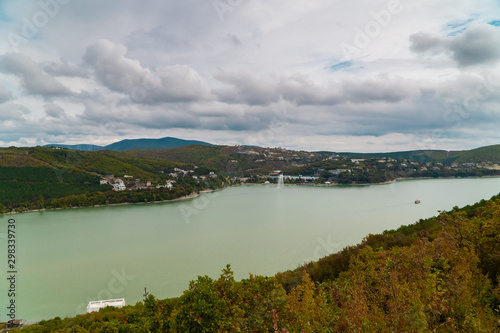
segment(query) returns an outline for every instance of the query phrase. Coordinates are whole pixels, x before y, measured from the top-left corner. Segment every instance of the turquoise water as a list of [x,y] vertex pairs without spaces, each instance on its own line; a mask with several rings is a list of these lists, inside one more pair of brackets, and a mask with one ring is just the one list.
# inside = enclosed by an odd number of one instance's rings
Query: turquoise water
[[[376,233],[436,215],[438,210],[449,210],[454,206],[464,206],[500,193],[500,178],[477,179],[443,179],[399,181],[392,184],[350,187],[313,187],[287,186],[278,190],[275,185],[240,186],[202,195],[195,199],[168,203],[88,208],[26,213],[0,217],[0,267],[6,276],[7,249],[5,238],[8,218],[15,218],[17,227],[17,318],[33,321],[56,316],[65,317],[85,312],[86,304],[92,300],[124,297],[129,305],[141,300],[144,289],[160,298],[179,296],[198,275],[218,276],[221,269],[230,262],[237,279],[246,278],[249,273],[271,275],[337,251],[350,244],[356,244],[369,233]],[[7,281],[0,282],[1,308],[7,307]],[[7,320],[6,311],[1,311],[0,320]],[[414,205],[415,199],[420,199],[422,204]]]

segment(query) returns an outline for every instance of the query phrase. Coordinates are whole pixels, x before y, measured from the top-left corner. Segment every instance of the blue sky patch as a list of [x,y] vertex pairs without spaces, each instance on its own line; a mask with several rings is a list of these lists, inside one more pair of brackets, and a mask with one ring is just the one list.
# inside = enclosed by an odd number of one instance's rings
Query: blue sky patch
[[345,61],[333,65],[328,68],[332,71],[337,71],[342,70],[348,68],[352,66],[352,61]]
[[446,24],[445,29],[445,31],[448,31],[448,36],[454,36],[461,33],[465,31],[470,24],[475,20],[471,18],[467,20],[459,22],[455,22]]
[[488,22],[488,24],[495,26],[500,27],[500,20],[496,20]]
[[6,13],[4,7],[4,2],[3,4],[1,0],[0,3],[0,21],[4,21],[7,22],[11,21],[11,19]]

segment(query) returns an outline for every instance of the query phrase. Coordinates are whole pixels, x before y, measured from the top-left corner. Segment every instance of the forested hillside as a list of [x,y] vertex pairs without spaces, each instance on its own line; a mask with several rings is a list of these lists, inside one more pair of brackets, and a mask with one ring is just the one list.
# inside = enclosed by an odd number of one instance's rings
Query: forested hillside
[[179,298],[160,300],[150,295],[145,301],[119,309],[107,308],[100,311],[65,319],[56,318],[25,328],[27,332],[306,332],[499,332],[500,290],[500,195],[490,200],[450,212],[378,235],[369,235],[359,244],[295,270],[278,274],[274,277],[251,276],[241,281],[235,281],[230,266],[226,267],[218,279],[202,276],[189,284],[188,288]]
[[[120,203],[148,202],[174,199],[207,189],[219,188],[223,186],[223,179],[211,177],[202,182],[191,177],[191,175],[177,179],[172,189],[154,188],[158,183],[164,185],[169,178],[168,173],[173,172],[175,168],[192,169],[193,165],[154,158],[141,158],[124,153],[108,151],[89,152],[47,147],[19,148],[12,147],[0,149],[0,214],[15,211],[19,212],[36,209],[51,208],[82,207]],[[132,188],[137,184],[137,190],[120,192],[112,191],[112,185],[99,183],[102,178],[109,175],[116,177],[131,177],[126,179]],[[207,174],[214,169],[199,168],[193,174],[198,176],[202,170]],[[145,186],[146,181],[152,184],[149,188]]]
[[[176,148],[162,149],[115,151],[110,150],[84,151],[53,147],[9,148],[0,148],[0,213],[45,208],[60,208],[76,206],[88,206],[127,202],[131,203],[173,199],[206,189],[220,188],[235,182],[255,183],[274,182],[278,172],[289,176],[285,178],[286,183],[305,184],[303,177],[309,177],[308,184],[364,184],[388,182],[400,178],[477,177],[500,175],[500,145],[459,152],[433,151],[416,151],[368,154],[294,151],[283,148],[269,148],[238,146],[216,146],[195,144]],[[125,193],[116,193],[111,185],[99,183],[102,178],[112,181],[116,179],[126,180],[125,189],[137,191]],[[176,183],[170,191],[154,190],[155,185],[164,186],[165,182]],[[172,176],[176,169],[188,171],[181,174]],[[138,145],[150,141],[138,140]],[[219,178],[208,176],[211,172]]]
[[500,145],[493,145],[469,150],[459,151],[431,150],[421,150],[379,153],[339,153],[340,155],[355,158],[369,158],[376,157],[378,158],[385,157],[397,159],[405,159],[421,163],[432,162],[450,163],[455,162],[459,163],[474,162],[478,163],[484,161],[490,161],[496,163],[500,163]]

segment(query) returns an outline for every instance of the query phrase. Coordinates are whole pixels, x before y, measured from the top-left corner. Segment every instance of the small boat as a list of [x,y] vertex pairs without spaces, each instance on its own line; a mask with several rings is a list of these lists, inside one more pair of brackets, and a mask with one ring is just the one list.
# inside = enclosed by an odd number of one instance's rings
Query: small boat
[[415,204],[420,204],[421,202],[421,201],[417,199],[416,201],[415,199]]

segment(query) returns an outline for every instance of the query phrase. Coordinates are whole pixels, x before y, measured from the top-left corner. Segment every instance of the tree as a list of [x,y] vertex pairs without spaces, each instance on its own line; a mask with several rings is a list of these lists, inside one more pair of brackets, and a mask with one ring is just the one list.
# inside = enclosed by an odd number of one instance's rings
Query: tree
[[175,319],[176,325],[178,330],[188,332],[218,332],[223,320],[221,309],[226,305],[218,298],[215,284],[213,279],[207,276],[198,276],[198,280],[190,282],[189,287],[180,298],[180,308]]
[[44,198],[42,194],[41,196],[40,194],[38,203],[39,209],[43,209],[45,204]]
[[293,290],[288,297],[285,307],[283,317],[284,322],[283,326],[293,332],[323,332],[324,328],[334,325],[329,319],[336,318],[332,311],[336,308],[327,306],[326,299],[326,295],[321,288],[317,288],[306,272],[303,272],[302,283]]

